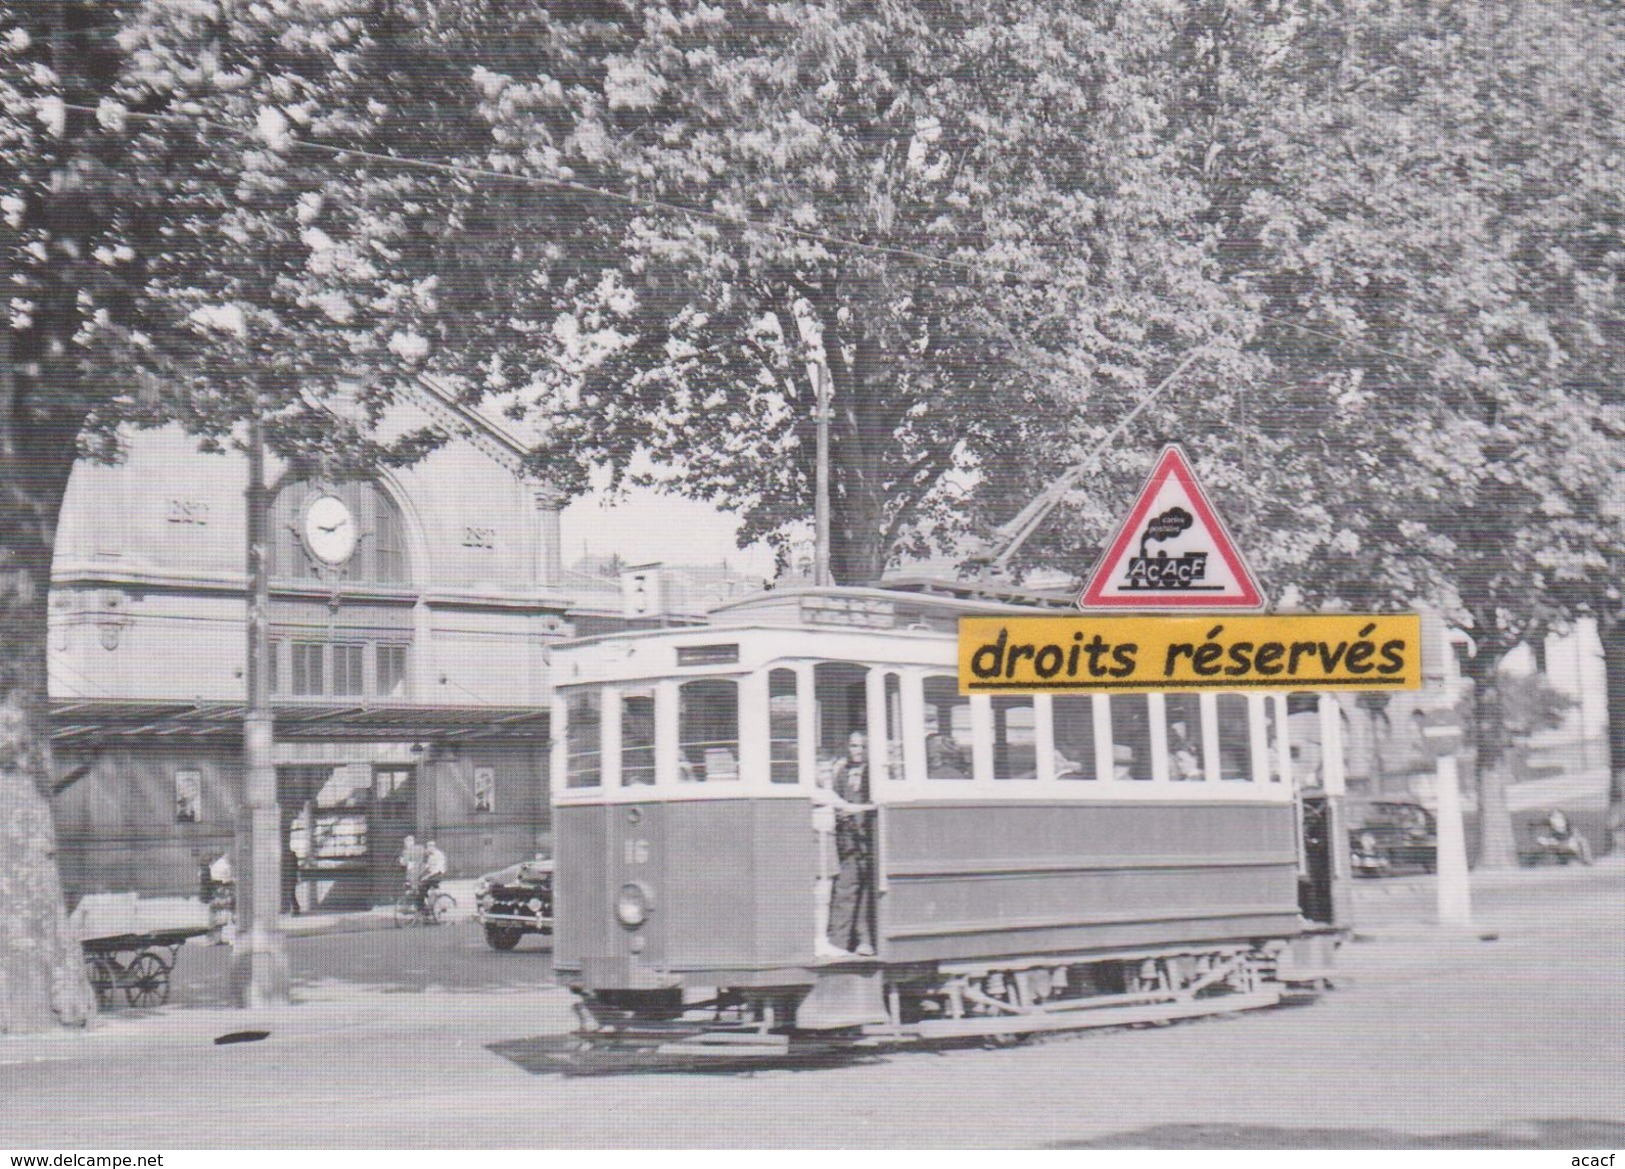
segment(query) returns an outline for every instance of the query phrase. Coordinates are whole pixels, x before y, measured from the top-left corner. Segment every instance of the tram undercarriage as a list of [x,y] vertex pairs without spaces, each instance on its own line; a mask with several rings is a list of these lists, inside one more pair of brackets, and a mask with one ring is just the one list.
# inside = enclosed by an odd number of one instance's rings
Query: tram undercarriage
[[[1187,947],[1068,957],[1050,956],[949,965],[890,966],[872,961],[842,962],[817,971],[811,987],[730,989],[705,1002],[681,1004],[675,996],[586,995],[578,1005],[582,1050],[604,1057],[617,1053],[648,1062],[702,1067],[743,1061],[829,1057],[904,1044],[980,1040],[993,1045],[1014,1043],[1038,1034],[1106,1027],[1165,1024],[1177,1020],[1268,1007],[1313,991],[1325,983],[1318,973],[1293,964],[1288,942],[1273,941],[1260,945],[1226,945],[1197,950]],[[595,1071],[622,1070],[600,1061]]]

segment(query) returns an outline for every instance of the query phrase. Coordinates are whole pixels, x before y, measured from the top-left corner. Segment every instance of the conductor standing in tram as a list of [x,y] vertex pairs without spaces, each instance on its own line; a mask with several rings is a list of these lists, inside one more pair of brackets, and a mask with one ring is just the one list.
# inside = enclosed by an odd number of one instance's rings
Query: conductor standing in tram
[[870,774],[866,735],[860,731],[849,734],[846,758],[837,763],[831,782],[835,815],[835,841],[838,866],[831,891],[828,938],[835,950],[862,956],[874,956],[875,870],[874,839],[874,811],[869,802]]

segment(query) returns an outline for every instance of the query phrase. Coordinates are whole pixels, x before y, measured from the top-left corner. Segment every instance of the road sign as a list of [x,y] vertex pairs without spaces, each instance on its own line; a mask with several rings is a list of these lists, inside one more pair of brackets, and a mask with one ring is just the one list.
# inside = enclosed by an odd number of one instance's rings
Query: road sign
[[1129,514],[1108,545],[1076,603],[1083,609],[1183,610],[1204,609],[1260,609],[1264,603],[1261,590],[1198,481],[1180,446],[1165,446]]

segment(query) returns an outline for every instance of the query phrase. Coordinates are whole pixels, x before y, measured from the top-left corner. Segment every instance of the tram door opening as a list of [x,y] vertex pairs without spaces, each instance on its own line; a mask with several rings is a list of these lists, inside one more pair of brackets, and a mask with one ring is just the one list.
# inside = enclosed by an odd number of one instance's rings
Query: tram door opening
[[[834,789],[847,762],[851,735],[862,733],[869,738],[868,766],[872,768],[875,757],[868,717],[868,669],[852,663],[820,663],[814,667],[814,693],[815,701],[818,786]],[[834,808],[816,808],[812,826],[817,835],[818,858],[814,891],[815,952],[827,954],[846,949],[850,939],[831,940],[832,903],[836,895],[841,862]],[[867,937],[874,938],[873,895],[858,904],[857,913],[868,913]],[[873,880],[871,855],[869,881]]]

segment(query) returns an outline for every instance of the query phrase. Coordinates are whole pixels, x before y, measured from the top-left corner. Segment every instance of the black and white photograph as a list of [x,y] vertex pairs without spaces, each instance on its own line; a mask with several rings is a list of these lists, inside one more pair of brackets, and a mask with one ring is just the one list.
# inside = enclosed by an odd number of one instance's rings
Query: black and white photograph
[[1613,0],[0,0],[0,1152],[14,1165],[159,1169],[389,1151],[398,1166],[690,1150],[1150,1157],[1409,1153],[1605,1169],[1625,1152],[1625,17]]

